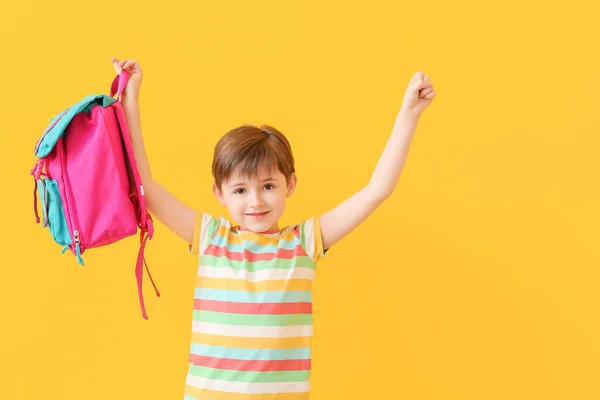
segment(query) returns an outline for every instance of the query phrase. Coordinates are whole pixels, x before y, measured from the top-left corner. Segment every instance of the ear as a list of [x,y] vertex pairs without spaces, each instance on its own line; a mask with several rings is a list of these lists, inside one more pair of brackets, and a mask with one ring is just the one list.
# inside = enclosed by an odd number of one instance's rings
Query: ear
[[292,173],[289,180],[287,196],[285,197],[290,197],[294,192],[297,185],[297,177],[295,173]]
[[221,191],[217,186],[216,183],[213,183],[213,193],[217,199],[222,205],[226,206],[226,203]]

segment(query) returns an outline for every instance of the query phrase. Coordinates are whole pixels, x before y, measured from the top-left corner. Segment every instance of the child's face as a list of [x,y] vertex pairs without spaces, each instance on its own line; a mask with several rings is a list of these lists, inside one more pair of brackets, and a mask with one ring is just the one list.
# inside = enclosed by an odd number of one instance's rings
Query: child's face
[[279,230],[278,221],[284,211],[286,198],[292,195],[296,185],[296,177],[293,173],[287,185],[285,177],[277,168],[270,172],[265,168],[256,175],[248,178],[234,173],[229,180],[223,182],[220,190],[213,184],[213,191],[219,202],[227,207],[231,216],[242,229],[254,232],[271,232]]

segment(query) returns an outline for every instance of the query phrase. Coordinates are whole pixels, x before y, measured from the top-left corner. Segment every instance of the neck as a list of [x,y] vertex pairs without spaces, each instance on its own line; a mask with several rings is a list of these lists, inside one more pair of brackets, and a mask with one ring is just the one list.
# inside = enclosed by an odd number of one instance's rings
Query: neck
[[280,229],[278,223],[277,223],[272,226],[272,227],[265,231],[252,231],[240,225],[238,228],[239,231],[247,231],[255,233],[266,234],[270,234],[279,232]]

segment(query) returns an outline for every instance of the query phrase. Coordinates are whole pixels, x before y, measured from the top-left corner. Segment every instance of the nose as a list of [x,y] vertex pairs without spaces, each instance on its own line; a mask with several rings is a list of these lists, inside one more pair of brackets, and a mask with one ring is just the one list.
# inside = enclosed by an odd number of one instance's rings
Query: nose
[[250,206],[253,208],[259,208],[263,206],[263,200],[260,192],[254,192],[252,196]]

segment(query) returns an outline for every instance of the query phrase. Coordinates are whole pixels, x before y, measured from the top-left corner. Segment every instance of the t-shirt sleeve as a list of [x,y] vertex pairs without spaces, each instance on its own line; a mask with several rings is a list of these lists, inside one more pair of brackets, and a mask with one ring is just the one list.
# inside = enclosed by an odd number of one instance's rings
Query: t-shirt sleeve
[[309,257],[315,262],[317,262],[325,256],[327,249],[323,249],[322,237],[319,217],[314,217],[302,222],[299,226],[299,235],[302,246]]
[[202,255],[210,243],[210,241],[219,226],[220,221],[208,214],[200,212],[197,212],[194,227],[192,242],[189,247],[191,253],[198,256]]

